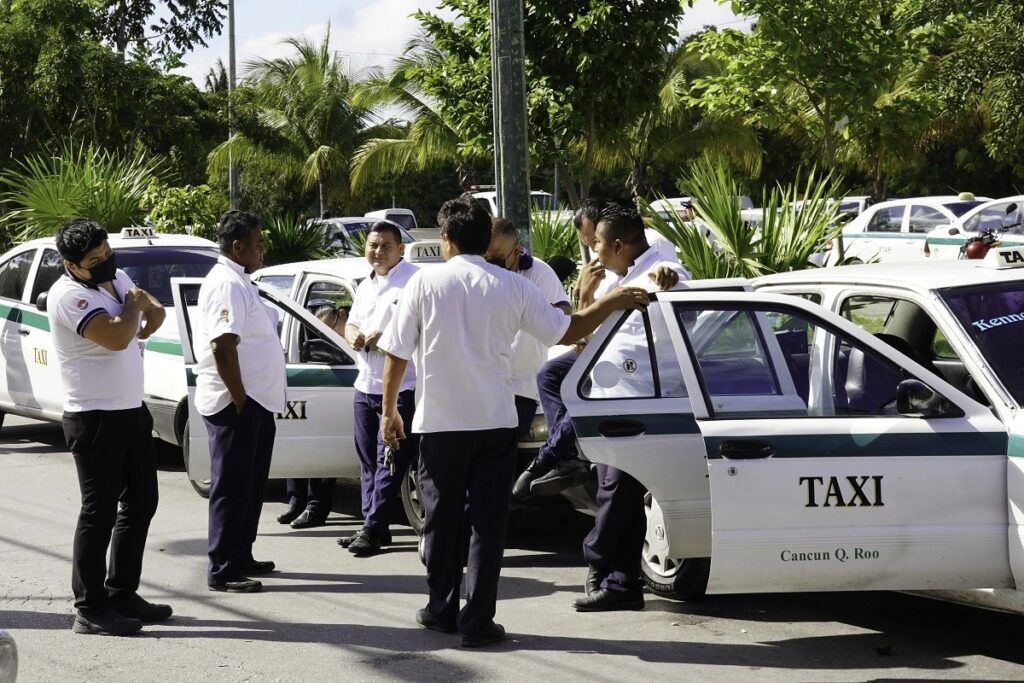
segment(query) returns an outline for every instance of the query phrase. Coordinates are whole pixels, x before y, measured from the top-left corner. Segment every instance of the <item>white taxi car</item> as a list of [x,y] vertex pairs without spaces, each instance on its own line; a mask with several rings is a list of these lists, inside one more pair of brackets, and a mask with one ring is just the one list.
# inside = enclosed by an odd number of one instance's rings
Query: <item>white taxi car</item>
[[961,247],[971,238],[979,236],[983,232],[993,232],[1002,246],[1018,246],[1024,244],[1024,194],[990,201],[973,208],[951,224],[939,226],[926,236],[924,251],[925,255],[934,260],[954,260],[960,257]]
[[[1024,268],[1000,268],[1024,264],[1024,249],[993,250],[985,263],[873,265],[803,271],[759,279],[754,292],[675,292],[655,295],[647,313],[622,314],[604,325],[563,384],[563,395],[587,458],[626,470],[644,484],[651,494],[648,533],[643,566],[648,584],[658,592],[683,596],[719,593],[897,589],[947,591],[946,596],[1024,611],[1024,499],[1024,442],[1020,414],[1024,399],[1024,367],[1015,348],[1024,328]],[[618,330],[644,327],[650,343],[630,347]],[[652,379],[642,386],[629,379],[644,374]]]
[[[909,261],[923,259],[925,239],[928,234],[940,226],[948,225],[971,209],[984,203],[988,198],[974,196],[968,192],[960,195],[920,197],[885,201],[870,206],[844,227],[842,232],[843,246],[842,264],[894,261]],[[840,265],[839,249],[833,244],[824,265]]]
[[[252,275],[268,305],[276,308],[281,320],[281,337],[287,360],[288,408],[277,416],[277,443],[282,457],[275,457],[271,465],[270,478],[305,477],[336,477],[348,483],[359,483],[359,463],[354,445],[353,409],[356,353],[340,335],[325,326],[311,314],[317,305],[328,302],[349,311],[358,285],[372,270],[363,256],[285,264],[263,268]],[[191,415],[185,447],[185,461],[193,487],[202,495],[208,495],[209,458],[204,423],[197,413]],[[438,241],[420,241],[406,245],[406,260],[428,268],[443,262]],[[414,470],[403,484],[402,499],[412,525],[418,531],[422,513]],[[528,462],[547,435],[543,414],[537,414],[529,435],[520,444],[520,459]],[[194,302],[201,279],[175,280],[178,301]],[[194,354],[189,343],[184,350],[190,396],[194,390]],[[181,314],[178,323],[191,340],[191,322]],[[581,508],[593,501],[582,496]],[[571,491],[566,497],[577,504]]]
[[[53,350],[46,300],[50,287],[65,270],[53,238],[43,238],[21,244],[0,257],[0,314],[2,318],[2,344],[5,370],[0,381],[0,425],[5,413],[59,422],[62,415],[62,385]],[[117,255],[118,264],[138,286],[150,292],[166,307],[172,306],[170,278],[178,276],[204,277],[215,263],[219,252],[215,243],[198,237],[154,233],[150,227],[131,227],[109,237],[109,244]],[[169,309],[167,322],[146,342],[144,351],[145,401],[153,416],[155,434],[173,444],[180,443],[187,414],[185,406],[186,386],[181,370],[181,350],[173,311]]]

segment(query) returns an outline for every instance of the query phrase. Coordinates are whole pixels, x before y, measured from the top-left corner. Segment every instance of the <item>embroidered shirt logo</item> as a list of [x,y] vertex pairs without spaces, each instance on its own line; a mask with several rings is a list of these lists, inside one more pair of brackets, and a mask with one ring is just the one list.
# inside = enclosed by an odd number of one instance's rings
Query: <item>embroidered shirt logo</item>
[[85,310],[88,305],[88,303],[86,299],[79,299],[76,303],[76,307],[80,310]]
[[228,322],[229,318],[229,312],[226,308],[220,310],[218,314],[218,319],[224,322]]

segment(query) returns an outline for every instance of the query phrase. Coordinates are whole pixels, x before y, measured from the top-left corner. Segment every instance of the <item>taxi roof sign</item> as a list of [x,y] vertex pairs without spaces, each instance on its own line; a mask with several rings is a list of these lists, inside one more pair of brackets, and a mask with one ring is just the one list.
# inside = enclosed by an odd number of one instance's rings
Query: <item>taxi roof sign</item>
[[983,261],[984,266],[989,268],[1000,269],[1024,267],[1024,246],[1015,246],[1013,247],[995,247],[989,250]]
[[440,240],[424,240],[407,244],[405,254],[408,261],[412,263],[435,262],[439,262],[444,260]]
[[121,238],[150,238],[155,237],[155,233],[152,227],[144,226],[135,226],[131,227],[126,227],[121,230],[120,235]]

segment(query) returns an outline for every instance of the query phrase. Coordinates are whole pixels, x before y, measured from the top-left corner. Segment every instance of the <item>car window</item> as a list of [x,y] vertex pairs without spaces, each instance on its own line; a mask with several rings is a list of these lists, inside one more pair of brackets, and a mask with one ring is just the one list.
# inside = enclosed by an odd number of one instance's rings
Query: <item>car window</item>
[[170,281],[174,277],[205,277],[216,263],[219,254],[217,249],[210,247],[147,247],[143,248],[116,248],[118,266],[131,278],[135,285],[151,294],[164,306],[173,306]]
[[63,260],[55,249],[49,248],[45,248],[43,252],[40,262],[37,269],[31,293],[30,302],[35,302],[40,294],[44,292],[48,292],[51,287],[65,271]]
[[866,229],[869,232],[900,232],[902,228],[902,220],[906,206],[895,206],[877,209],[870,219]]
[[973,216],[964,223],[964,231],[969,232],[994,231],[1004,230],[1011,234],[1024,234],[1024,228],[1021,223],[1024,219],[1024,208],[1017,202],[1005,202],[1000,204],[989,206]]
[[410,230],[416,228],[415,218],[413,216],[405,214],[390,214],[387,219],[399,225],[404,230]]
[[294,275],[264,275],[257,279],[258,284],[273,291],[280,296],[287,297],[291,296],[291,291],[294,281]]
[[[798,309],[772,305],[710,308],[703,306],[698,310],[687,304],[676,304],[676,311],[691,348],[709,405],[715,417],[771,418],[782,416],[800,417],[841,416],[896,416],[900,383],[913,377],[888,355],[884,354]],[[824,369],[812,351],[819,338],[825,343],[833,338],[835,352]],[[743,402],[729,399],[743,396]]]
[[341,283],[330,280],[317,280],[312,282],[308,288],[303,304],[308,309],[312,311],[322,305],[331,304],[350,313],[353,301],[353,295],[350,289]]
[[947,360],[958,360],[958,356],[941,330],[936,329],[930,346],[933,358]]
[[910,207],[909,226],[909,231],[915,233],[927,233],[942,225],[948,225],[952,222],[946,215],[936,208],[920,205],[914,205]]
[[30,269],[37,250],[32,249],[18,254],[0,264],[0,297],[20,301],[24,293]]
[[586,399],[621,399],[666,398],[686,396],[685,385],[667,328],[658,312],[634,311],[623,316],[616,330],[608,339],[589,367],[579,388],[579,395]]

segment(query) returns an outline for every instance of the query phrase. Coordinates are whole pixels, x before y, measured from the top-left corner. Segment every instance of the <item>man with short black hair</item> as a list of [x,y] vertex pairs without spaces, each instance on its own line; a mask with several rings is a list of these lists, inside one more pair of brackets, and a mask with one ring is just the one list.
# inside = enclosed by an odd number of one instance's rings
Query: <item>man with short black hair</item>
[[[410,431],[420,434],[420,484],[425,513],[423,536],[430,601],[415,617],[424,628],[445,632],[461,631],[463,647],[482,647],[505,639],[504,628],[494,621],[517,438],[510,363],[512,341],[520,329],[551,346],[591,333],[612,310],[647,307],[647,292],[625,287],[571,317],[550,305],[540,291],[521,276],[487,263],[483,257],[491,240],[491,220],[485,209],[464,199],[446,201],[438,215],[445,265],[417,272],[406,285],[393,321],[377,344],[386,351],[381,426],[385,443],[396,449],[406,437],[406,424],[398,409],[398,398],[409,361],[414,357],[418,375],[415,412]],[[471,530],[466,569],[466,605],[459,610],[467,520]]]
[[197,358],[195,404],[206,425],[211,462],[209,509],[208,585],[210,590],[243,593],[261,591],[262,583],[248,576],[273,572],[274,562],[256,561],[252,555],[268,476],[276,431],[275,414],[285,411],[285,360],[277,329],[277,315],[263,303],[249,275],[262,266],[264,243],[259,216],[251,212],[232,210],[222,215],[217,228],[221,256],[200,287],[194,337]]
[[[82,500],[74,541],[72,583],[78,613],[72,629],[77,633],[124,636],[138,631],[144,622],[157,622],[171,617],[171,607],[149,603],[137,594],[149,525],[159,501],[152,429],[154,423],[143,401],[142,342],[161,326],[166,315],[161,303],[135,285],[124,271],[118,269],[104,229],[89,218],[76,218],[65,223],[57,233],[56,244],[66,270],[49,291],[47,308],[51,316],[54,348],[64,389],[63,431],[76,465]],[[105,559],[110,545],[109,575]]]
[[[345,338],[357,353],[356,361],[359,372],[354,384],[355,394],[353,399],[355,444],[360,463],[363,527],[353,535],[338,539],[338,543],[359,557],[374,555],[391,542],[390,521],[400,496],[402,482],[417,451],[418,441],[415,436],[405,441],[388,459],[385,452],[386,446],[381,437],[380,418],[382,410],[384,355],[378,347],[378,341],[392,318],[404,288],[418,268],[405,260],[401,233],[395,224],[380,220],[370,227],[365,244],[365,256],[372,270],[357,288],[350,317],[346,326]],[[415,403],[416,371],[411,364],[402,380],[397,407],[405,419],[411,420]]]

